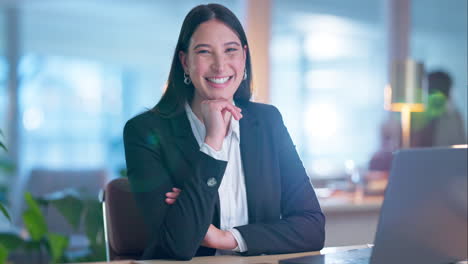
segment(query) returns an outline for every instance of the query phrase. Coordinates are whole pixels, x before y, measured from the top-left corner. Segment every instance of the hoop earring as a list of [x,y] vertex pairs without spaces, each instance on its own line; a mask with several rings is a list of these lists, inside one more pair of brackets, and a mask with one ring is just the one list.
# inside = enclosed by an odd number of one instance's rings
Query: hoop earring
[[245,68],[244,73],[243,80],[246,80],[248,75],[247,76],[247,72]]
[[184,81],[183,82],[187,85],[189,85],[191,82],[191,80],[189,76],[184,72],[183,77],[184,77]]

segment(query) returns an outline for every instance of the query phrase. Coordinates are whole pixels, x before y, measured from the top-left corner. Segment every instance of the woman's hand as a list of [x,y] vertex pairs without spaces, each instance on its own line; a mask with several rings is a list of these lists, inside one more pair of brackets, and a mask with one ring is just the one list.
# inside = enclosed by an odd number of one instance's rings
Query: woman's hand
[[170,205],[174,204],[176,201],[181,191],[180,189],[176,188],[172,188],[172,192],[168,192],[166,193],[166,197],[165,202]]
[[206,130],[205,142],[215,150],[219,150],[222,148],[222,144],[228,130],[229,125],[231,116],[238,120],[242,119],[241,109],[235,106],[229,101],[220,99],[221,100],[205,100],[201,102],[201,113]]
[[201,245],[206,247],[219,249],[226,250],[231,250],[237,247],[237,242],[231,232],[218,229],[213,225],[211,224],[203,240]]

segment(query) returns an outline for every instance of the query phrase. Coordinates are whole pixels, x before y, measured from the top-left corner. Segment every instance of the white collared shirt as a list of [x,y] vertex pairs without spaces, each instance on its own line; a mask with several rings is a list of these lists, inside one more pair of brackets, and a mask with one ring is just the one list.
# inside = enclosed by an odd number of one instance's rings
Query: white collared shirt
[[204,125],[196,116],[187,102],[185,108],[193,133],[200,147],[200,151],[216,159],[228,162],[222,181],[218,190],[220,202],[220,222],[221,230],[227,230],[232,233],[238,244],[236,248],[231,251],[221,250],[216,250],[216,255],[226,255],[234,252],[243,252],[247,251],[247,246],[240,232],[234,227],[248,224],[248,209],[244,173],[241,160],[240,145],[240,136],[239,121],[231,118],[229,130],[223,142],[222,149],[218,152],[204,142],[206,130]]

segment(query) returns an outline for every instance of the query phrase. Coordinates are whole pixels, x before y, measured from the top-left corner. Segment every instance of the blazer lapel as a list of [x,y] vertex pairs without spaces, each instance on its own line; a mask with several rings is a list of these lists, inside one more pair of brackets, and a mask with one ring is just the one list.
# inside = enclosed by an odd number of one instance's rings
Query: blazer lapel
[[182,113],[170,119],[171,122],[172,132],[175,137],[175,143],[179,149],[190,166],[193,168],[195,164],[197,155],[199,150],[199,146],[194,136],[188,119],[184,111]]
[[259,122],[254,114],[250,112],[246,109],[242,108],[243,117],[240,121],[240,146],[242,163],[244,171],[248,206],[248,211],[249,223],[255,223],[256,219],[256,188],[261,185],[258,181],[259,169]]

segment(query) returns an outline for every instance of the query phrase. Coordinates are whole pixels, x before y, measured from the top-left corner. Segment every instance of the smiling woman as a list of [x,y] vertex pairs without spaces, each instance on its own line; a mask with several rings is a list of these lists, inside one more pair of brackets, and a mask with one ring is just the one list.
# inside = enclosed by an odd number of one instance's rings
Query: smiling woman
[[[207,90],[209,82],[212,86],[224,81],[221,77],[228,78],[229,85],[234,92],[233,100],[248,101],[251,96],[251,60],[246,36],[241,24],[232,12],[223,7],[230,13],[216,12],[205,6],[189,13],[185,18],[173,57],[167,85],[167,90],[153,110],[161,115],[168,116],[185,111],[184,106],[187,101],[192,102],[195,86]],[[217,29],[217,35],[209,31]],[[212,28],[203,24],[213,24]],[[231,77],[235,77],[235,86]],[[210,5],[212,9],[218,5]],[[204,78],[212,78],[210,81]],[[225,64],[227,59],[229,63]]]
[[174,55],[165,93],[154,109],[138,115],[127,122],[124,129],[124,143],[129,181],[136,199],[151,233],[151,238],[143,254],[142,259],[167,258],[190,260],[193,256],[232,254],[253,255],[286,253],[317,250],[323,248],[325,220],[310,182],[278,110],[273,106],[250,102],[251,65],[247,39],[241,24],[232,12],[223,6],[217,4],[199,5],[191,10],[184,20]]
[[189,75],[195,88],[195,92],[193,100],[194,105],[199,105],[201,101],[208,99],[208,100],[223,99],[231,101],[235,92],[245,76],[246,45],[242,46],[239,38],[235,32],[223,23],[217,20],[211,20],[200,25],[192,37],[188,52],[180,51],[179,56],[185,72]]

